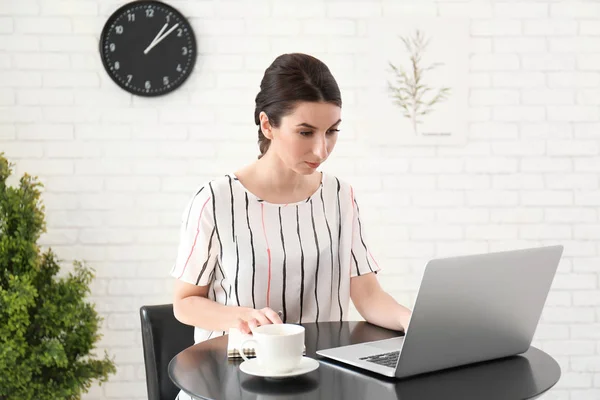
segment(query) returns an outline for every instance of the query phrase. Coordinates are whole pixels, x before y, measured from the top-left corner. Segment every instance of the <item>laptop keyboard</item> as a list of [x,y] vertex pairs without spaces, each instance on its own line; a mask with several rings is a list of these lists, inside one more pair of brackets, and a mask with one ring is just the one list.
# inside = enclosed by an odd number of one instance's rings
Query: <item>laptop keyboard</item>
[[360,360],[371,362],[388,367],[395,368],[399,357],[400,351],[394,351],[392,352],[384,353],[376,355],[360,358]]

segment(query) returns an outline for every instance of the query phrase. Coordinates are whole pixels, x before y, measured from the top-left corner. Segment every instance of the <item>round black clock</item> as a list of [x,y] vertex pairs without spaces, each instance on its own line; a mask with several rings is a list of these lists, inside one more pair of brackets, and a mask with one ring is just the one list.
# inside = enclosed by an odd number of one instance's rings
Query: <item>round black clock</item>
[[179,87],[191,75],[196,59],[196,40],[191,26],[185,17],[173,7],[158,1],[134,1],[119,8],[109,17],[102,31],[100,39],[100,54],[105,69],[114,82],[124,89],[134,94],[144,96],[156,96],[168,93]]

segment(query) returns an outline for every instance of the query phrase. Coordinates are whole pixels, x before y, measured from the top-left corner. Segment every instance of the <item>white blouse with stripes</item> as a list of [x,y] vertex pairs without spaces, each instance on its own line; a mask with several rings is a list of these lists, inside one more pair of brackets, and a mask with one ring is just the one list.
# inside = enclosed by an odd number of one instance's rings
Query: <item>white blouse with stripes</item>
[[[350,295],[350,277],[379,271],[379,267],[369,250],[354,191],[348,183],[323,172],[320,187],[307,199],[291,204],[277,204],[266,202],[250,192],[242,185],[234,174],[230,173],[206,183],[199,187],[191,198],[182,215],[178,253],[170,275],[194,285],[209,285],[208,298],[225,305],[251,307],[257,309],[268,307],[283,314],[283,321],[294,323],[340,320],[347,318]],[[225,334],[221,331],[210,331],[196,327],[194,337],[195,343]]]

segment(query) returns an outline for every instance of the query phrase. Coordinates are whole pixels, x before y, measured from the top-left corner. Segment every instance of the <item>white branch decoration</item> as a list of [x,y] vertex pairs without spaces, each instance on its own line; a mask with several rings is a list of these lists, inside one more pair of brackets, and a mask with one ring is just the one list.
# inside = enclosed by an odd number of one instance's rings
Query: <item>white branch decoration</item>
[[447,99],[451,89],[445,86],[437,91],[423,83],[424,73],[443,65],[442,63],[435,63],[429,66],[422,66],[422,54],[429,43],[429,39],[426,41],[420,30],[416,30],[416,35],[412,38],[400,37],[404,44],[406,49],[410,55],[410,61],[411,65],[409,73],[401,66],[396,66],[389,62],[391,68],[396,77],[395,84],[388,82],[388,87],[395,104],[401,108],[404,116],[411,120],[414,134],[418,136],[418,124],[422,123],[421,117],[432,112],[434,105]]

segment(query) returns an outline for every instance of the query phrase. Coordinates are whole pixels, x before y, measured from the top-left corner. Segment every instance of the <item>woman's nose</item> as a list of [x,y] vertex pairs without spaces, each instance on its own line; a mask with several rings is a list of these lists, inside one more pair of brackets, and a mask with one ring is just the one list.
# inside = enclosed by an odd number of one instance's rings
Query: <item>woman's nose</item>
[[313,153],[321,160],[322,160],[326,159],[328,155],[327,146],[327,139],[325,138],[319,138],[314,146]]

